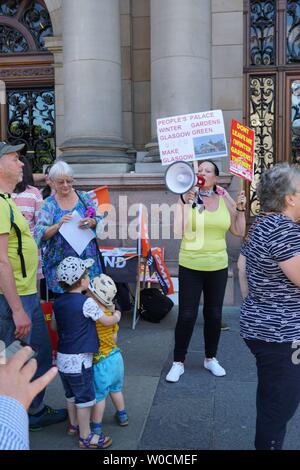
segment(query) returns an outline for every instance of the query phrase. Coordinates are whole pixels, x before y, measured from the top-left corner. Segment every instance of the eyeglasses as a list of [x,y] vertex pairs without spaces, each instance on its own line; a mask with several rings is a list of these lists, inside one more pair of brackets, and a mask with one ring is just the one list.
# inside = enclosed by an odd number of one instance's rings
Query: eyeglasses
[[74,180],[72,179],[64,179],[62,180],[58,180],[54,181],[60,186],[63,186],[65,184],[69,185],[69,186],[73,184]]

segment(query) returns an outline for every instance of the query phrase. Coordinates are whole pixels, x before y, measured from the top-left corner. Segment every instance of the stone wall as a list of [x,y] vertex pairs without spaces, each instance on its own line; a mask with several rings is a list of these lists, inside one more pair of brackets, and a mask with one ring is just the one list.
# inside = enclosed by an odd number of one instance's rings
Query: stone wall
[[145,145],[150,140],[150,121],[151,117],[150,94],[150,7],[149,0],[120,0],[121,26],[122,77],[123,107],[123,132],[124,140],[129,147],[138,150],[143,150]]
[[[212,12],[212,103],[213,109],[222,109],[224,118],[226,134],[228,140],[230,135],[231,119],[236,119],[243,122],[243,0],[212,0],[211,4]],[[229,234],[228,239],[229,252],[232,260],[236,260],[239,251],[240,243],[239,239]],[[233,176],[229,191],[233,198],[236,199],[237,194],[241,188],[241,180]],[[228,159],[222,159],[218,163],[222,170],[228,172]]]
[[[133,152],[137,150],[143,151],[151,138],[150,56],[150,0],[120,0],[120,19],[122,70],[122,116],[124,141]],[[229,139],[231,118],[243,120],[243,0],[211,0],[211,23],[207,29],[211,46],[211,82],[207,89],[207,99],[213,109],[222,109],[225,120],[226,134]],[[163,174],[152,175],[149,169],[149,174],[139,175],[96,175],[91,179],[87,172],[85,178],[79,181],[82,187],[93,187],[108,183],[113,202],[116,203],[119,195],[127,195],[129,203],[142,202],[148,206],[152,203],[173,202],[177,198],[165,191]],[[58,147],[63,139],[64,117],[63,48],[61,21],[61,2],[57,0],[47,2],[54,25],[55,38],[47,38],[47,45],[54,54],[55,64],[56,118],[56,130]],[[172,273],[177,271],[178,241],[157,241],[166,246],[166,257]],[[240,187],[240,179],[223,176],[221,180],[235,199]],[[234,262],[238,255],[240,243],[238,238],[228,235],[229,256]],[[220,159],[219,165],[225,173],[228,168],[228,160]],[[199,87],[198,94],[203,93],[203,89]]]
[[[147,175],[147,179],[143,174],[130,173],[125,175],[115,175],[109,174],[98,176],[86,175],[82,178],[76,177],[76,187],[86,190],[105,185],[108,185],[111,202],[116,211],[116,219],[111,218],[110,224],[111,234],[115,233],[115,238],[107,238],[100,243],[106,246],[135,246],[135,241],[126,236],[128,229],[126,222],[133,223],[136,219],[139,204],[143,204],[149,216],[148,223],[149,235],[153,246],[163,246],[165,249],[165,257],[168,267],[173,275],[177,275],[178,265],[178,252],[180,240],[174,237],[174,219],[173,212],[169,214],[167,208],[163,216],[161,210],[158,218],[157,215],[160,209],[163,209],[162,205],[166,205],[170,207],[178,201],[178,196],[167,191],[165,185],[164,176],[156,173]],[[227,189],[231,181],[231,176],[222,174],[220,178],[220,184]]]

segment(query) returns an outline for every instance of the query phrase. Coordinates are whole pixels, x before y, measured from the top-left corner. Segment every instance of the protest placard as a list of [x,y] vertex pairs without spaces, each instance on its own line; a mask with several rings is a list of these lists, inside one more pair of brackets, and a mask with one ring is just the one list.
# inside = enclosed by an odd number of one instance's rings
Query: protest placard
[[254,131],[249,128],[236,120],[232,120],[231,132],[230,147],[230,162],[229,171],[234,174],[250,182],[251,182],[253,178],[254,168]]
[[227,156],[227,150],[223,116],[221,110],[212,110],[210,111],[202,112],[157,119],[157,132],[160,154],[162,165],[168,165],[174,162],[181,161],[186,161],[201,160]]

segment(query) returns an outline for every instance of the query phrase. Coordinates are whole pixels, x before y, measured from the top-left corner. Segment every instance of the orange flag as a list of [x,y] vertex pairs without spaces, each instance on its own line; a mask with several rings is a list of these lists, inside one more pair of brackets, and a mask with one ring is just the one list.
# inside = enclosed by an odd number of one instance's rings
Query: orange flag
[[92,198],[96,203],[98,212],[102,213],[107,212],[109,211],[111,206],[109,193],[108,188],[107,186],[102,186],[89,191],[89,193]]
[[143,257],[147,258],[147,261],[150,274],[151,275],[155,272],[157,278],[162,289],[165,294],[170,294],[174,293],[173,283],[172,282],[171,277],[162,257],[160,255],[159,250],[151,250],[151,244],[150,239],[148,233],[148,228],[146,222],[142,205],[140,207],[140,250],[138,247],[138,251]]
[[148,229],[145,218],[143,208],[141,208],[141,225],[140,229],[141,245],[141,255],[146,258],[148,255],[149,250],[151,250],[151,245],[148,233]]

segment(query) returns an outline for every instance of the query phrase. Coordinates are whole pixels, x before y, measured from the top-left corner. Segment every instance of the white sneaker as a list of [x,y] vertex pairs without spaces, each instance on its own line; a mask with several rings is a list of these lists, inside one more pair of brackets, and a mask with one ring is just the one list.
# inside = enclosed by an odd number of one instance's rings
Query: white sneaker
[[176,383],[174,382],[178,382],[180,377],[184,372],[184,366],[182,362],[173,362],[173,364],[169,372],[166,377],[166,381]]
[[214,375],[219,377],[227,375],[226,374],[226,372],[224,368],[220,366],[220,365],[217,359],[215,358],[209,359],[209,360],[205,358],[204,363],[204,368],[208,370]]

